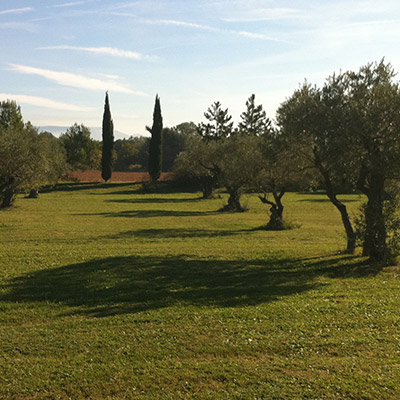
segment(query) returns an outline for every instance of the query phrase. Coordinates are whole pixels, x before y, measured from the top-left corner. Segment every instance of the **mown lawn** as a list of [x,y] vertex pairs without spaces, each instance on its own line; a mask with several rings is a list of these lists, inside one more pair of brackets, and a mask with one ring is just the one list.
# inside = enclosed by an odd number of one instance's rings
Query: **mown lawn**
[[[19,198],[15,209],[0,212],[0,398],[7,399],[374,399],[400,399],[400,268],[391,266],[378,273],[366,266],[364,259],[339,254],[346,245],[339,214],[322,194],[289,194],[285,196],[286,216],[299,227],[288,231],[268,232],[258,228],[266,223],[266,207],[254,196],[245,196],[249,212],[237,214],[216,212],[225,199],[199,200],[199,193],[140,193],[140,185],[120,184],[62,184],[55,192],[43,193],[38,200]],[[354,212],[361,199],[355,195],[342,196]]]

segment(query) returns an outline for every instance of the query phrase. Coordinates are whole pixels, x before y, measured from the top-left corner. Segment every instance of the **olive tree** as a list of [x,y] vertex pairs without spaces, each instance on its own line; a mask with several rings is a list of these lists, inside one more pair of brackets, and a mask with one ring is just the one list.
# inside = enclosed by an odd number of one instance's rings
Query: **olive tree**
[[278,131],[272,132],[257,139],[258,143],[260,155],[258,158],[259,164],[257,167],[257,173],[253,182],[253,187],[262,203],[269,205],[269,220],[266,226],[267,230],[282,230],[290,226],[284,219],[284,211],[283,198],[287,191],[295,187],[303,187],[308,183],[312,181],[312,175],[300,170],[298,162],[296,161],[297,153],[292,153],[292,148],[288,146],[284,137]]
[[221,172],[219,156],[220,143],[213,141],[207,142],[197,135],[187,138],[185,150],[176,157],[173,170],[177,177],[183,180],[189,180],[199,187],[202,193],[204,199],[213,197],[213,192],[219,181]]
[[385,208],[391,208],[385,203],[391,203],[395,201],[396,195],[391,189],[396,186],[392,183],[400,180],[400,83],[394,80],[396,74],[391,65],[385,63],[383,59],[380,63],[369,64],[360,68],[359,72],[351,72],[347,73],[348,101],[348,106],[350,110],[350,125],[352,134],[357,140],[357,155],[359,159],[359,166],[357,186],[367,197],[365,209],[365,232],[363,244],[363,255],[368,256],[375,261],[386,263],[393,262],[395,254],[392,254],[388,246],[388,232],[391,221],[387,218],[390,214],[385,213]]
[[353,148],[353,138],[349,133],[348,123],[349,118],[345,100],[345,91],[343,87],[343,77],[332,76],[326,83],[323,89],[319,89],[306,83],[281,105],[277,112],[277,121],[282,134],[291,150],[291,154],[297,154],[296,159],[291,161],[298,165],[299,170],[316,169],[319,173],[323,181],[327,196],[340,213],[347,239],[346,251],[350,253],[354,252],[356,245],[356,235],[346,205],[338,197],[345,187],[354,186],[356,171],[354,164],[355,160],[352,154],[349,150]]
[[211,198],[215,188],[221,179],[221,147],[224,140],[232,134],[233,126],[232,118],[228,113],[228,109],[223,110],[219,101],[212,104],[204,114],[207,122],[198,124],[197,127],[197,135],[190,136],[186,142],[185,149],[177,158],[175,166],[175,172],[181,175],[185,175],[200,186],[203,194],[203,198]]
[[40,186],[50,183],[55,183],[65,171],[65,154],[60,144],[56,138],[51,138],[46,135],[40,135],[37,129],[32,126],[29,122],[24,124],[20,108],[15,102],[9,101],[4,102],[0,102],[0,208],[9,207],[12,205],[18,192],[33,189],[38,190]]
[[367,198],[365,209],[365,232],[363,244],[363,254],[382,264],[389,262],[393,257],[387,245],[389,221],[384,217],[385,202],[391,202],[394,196],[389,193],[389,182],[400,178],[400,90],[398,82],[394,81],[395,73],[392,67],[383,61],[379,63],[372,63],[362,67],[358,72],[348,71],[328,78],[322,90],[305,84],[280,106],[278,113],[278,123],[291,144],[302,156],[303,165],[316,167],[323,178],[328,197],[340,212],[347,236],[347,251],[353,252],[356,244],[354,229],[345,205],[336,197],[346,188],[359,189]]
[[225,187],[229,195],[228,202],[220,211],[235,211],[240,212],[245,210],[240,202],[243,189],[251,186],[258,172],[258,168],[261,162],[261,154],[259,150],[257,137],[234,135],[226,139],[222,142],[219,151],[219,164],[221,172],[220,181]]

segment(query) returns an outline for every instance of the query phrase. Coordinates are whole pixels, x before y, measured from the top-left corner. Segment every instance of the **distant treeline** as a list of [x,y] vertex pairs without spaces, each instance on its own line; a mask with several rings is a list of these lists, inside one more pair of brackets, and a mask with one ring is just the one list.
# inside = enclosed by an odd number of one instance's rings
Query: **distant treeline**
[[[74,124],[63,133],[58,139],[65,149],[66,153],[66,159],[69,166],[70,170],[97,170],[101,169],[102,142],[91,139],[90,129],[84,125]],[[148,170],[148,162],[150,137],[141,136],[137,137],[132,136],[127,139],[119,139],[114,142],[113,157],[113,170],[121,172],[138,171],[143,172]],[[162,171],[168,172],[172,171],[174,162],[178,154],[184,150],[185,144],[187,138],[196,134],[196,125],[192,122],[186,122],[173,127],[163,129],[163,148]],[[42,132],[42,134],[52,137],[54,136],[49,132]]]

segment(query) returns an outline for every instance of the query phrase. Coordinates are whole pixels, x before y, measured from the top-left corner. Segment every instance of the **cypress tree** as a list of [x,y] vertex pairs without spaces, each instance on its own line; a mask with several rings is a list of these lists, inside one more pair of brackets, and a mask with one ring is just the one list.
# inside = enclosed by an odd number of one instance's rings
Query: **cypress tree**
[[163,124],[162,119],[160,102],[160,98],[156,94],[155,103],[153,117],[153,123],[152,128],[146,127],[147,130],[151,133],[151,137],[149,147],[149,154],[148,165],[149,173],[153,182],[157,181],[160,177],[162,165],[162,142]]
[[102,128],[102,137],[103,141],[102,152],[102,177],[104,181],[108,181],[111,177],[112,173],[112,157],[114,141],[113,128],[113,123],[111,115],[109,103],[108,92],[106,92],[104,111],[103,117]]

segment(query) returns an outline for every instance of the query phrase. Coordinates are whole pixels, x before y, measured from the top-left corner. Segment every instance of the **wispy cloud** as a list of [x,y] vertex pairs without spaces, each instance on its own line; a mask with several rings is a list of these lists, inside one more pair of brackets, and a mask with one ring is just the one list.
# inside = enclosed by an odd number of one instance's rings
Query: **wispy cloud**
[[80,111],[85,112],[95,110],[91,107],[84,107],[66,103],[61,102],[46,98],[33,96],[16,94],[0,93],[0,101],[13,100],[19,103],[32,105],[45,108],[67,111]]
[[132,18],[136,18],[138,16],[135,14],[122,12],[118,12],[106,11],[105,12],[101,12],[101,14],[112,16],[119,16]]
[[90,2],[94,0],[85,0],[83,1],[68,2],[66,3],[57,4],[49,6],[47,7],[49,8],[60,8],[71,7],[84,4]]
[[256,33],[244,31],[232,31],[232,33],[238,34],[238,35],[253,39],[257,39],[275,41],[284,42],[284,40],[282,40],[267,36],[267,35]]
[[109,47],[83,47],[64,45],[60,45],[58,46],[54,46],[40,47],[39,50],[69,50],[82,51],[91,53],[109,55],[114,57],[118,57],[131,59],[138,60],[154,60],[158,58],[154,56],[145,55],[138,52]]
[[113,80],[109,80],[107,81],[94,78],[90,78],[82,75],[69,73],[70,72],[62,72],[43,69],[22,65],[15,64],[10,64],[11,70],[25,74],[38,75],[55,82],[61,85],[86,89],[97,91],[103,91],[108,90],[121,93],[129,93],[139,95],[146,95],[142,92],[136,92],[125,86]]
[[248,7],[245,11],[241,9],[240,15],[236,17],[235,16],[228,18],[223,18],[224,21],[231,22],[247,22],[268,21],[273,20],[294,19],[303,18],[307,16],[303,11],[297,9],[287,8],[270,8],[248,9]]
[[161,19],[162,20],[145,20],[145,22],[152,24],[158,24],[179,26],[184,27],[197,29],[206,31],[210,32],[214,32],[218,33],[225,34],[237,35],[253,39],[272,41],[285,43],[289,43],[287,41],[267,35],[259,33],[244,31],[239,31],[214,27],[206,25],[182,21]]
[[26,7],[22,8],[12,9],[4,10],[0,10],[0,15],[13,14],[18,14],[33,11],[33,8],[31,7]]
[[218,32],[221,30],[218,28],[213,27],[206,25],[204,25],[193,23],[182,21],[174,20],[162,19],[160,20],[146,20],[146,22],[153,24],[157,24],[170,25],[179,26],[198,29],[204,30],[212,32]]

